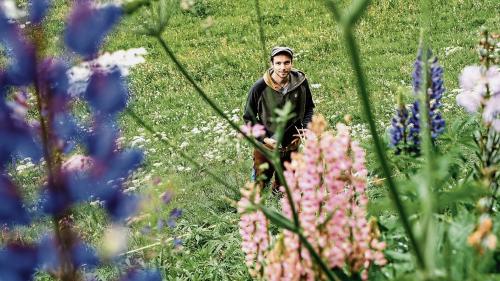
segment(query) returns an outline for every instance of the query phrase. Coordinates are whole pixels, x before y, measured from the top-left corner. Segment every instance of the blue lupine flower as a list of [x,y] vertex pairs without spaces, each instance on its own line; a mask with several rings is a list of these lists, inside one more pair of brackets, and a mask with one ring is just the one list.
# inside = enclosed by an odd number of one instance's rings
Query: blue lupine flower
[[[71,115],[70,106],[74,97],[69,94],[71,86],[67,76],[68,64],[53,58],[37,58],[36,48],[23,35],[17,22],[7,19],[0,10],[0,45],[7,52],[9,60],[5,69],[0,69],[0,144],[0,223],[8,225],[27,224],[33,216],[50,215],[58,221],[66,216],[75,203],[99,199],[112,220],[122,220],[134,212],[138,205],[137,197],[123,192],[124,180],[142,163],[143,154],[136,150],[123,150],[116,145],[119,134],[117,122],[117,113],[126,107],[128,96],[128,90],[119,70],[102,73],[94,71],[81,98],[90,105],[91,114],[90,129],[85,130],[76,118]],[[70,249],[65,253],[76,270],[80,267],[95,268],[100,262],[94,250],[70,232],[66,237],[45,236],[38,242],[28,246],[9,243],[0,249],[0,279],[19,281],[32,280],[35,270],[59,271],[65,273],[61,266],[61,250]],[[78,144],[92,159],[93,164],[86,170],[65,170],[54,164],[31,214],[25,208],[17,188],[7,174],[7,167],[19,156],[29,157],[35,161],[41,158],[41,138],[47,155],[55,154],[62,157]],[[88,59],[95,56],[106,35],[121,18],[122,12],[120,7],[111,5],[96,7],[88,0],[76,0],[65,30],[64,38],[69,49]],[[23,89],[33,86],[35,80],[36,91],[40,96],[45,135],[40,137],[25,119],[24,115],[15,113],[7,94],[19,87]],[[51,5],[52,0],[33,0],[28,4],[30,9],[29,19],[36,25],[41,23]],[[132,281],[160,281],[162,276],[156,271],[131,271],[121,280]],[[172,220],[182,215],[180,210],[174,210],[170,216]]]
[[15,185],[4,175],[0,174],[0,224],[5,224],[9,226],[18,224],[19,225],[25,225],[30,222],[30,218],[28,215],[28,211],[24,208],[22,200],[20,195]]
[[35,56],[34,49],[21,35],[20,29],[17,25],[6,18],[4,14],[0,11],[0,43],[5,49],[10,60],[6,70],[2,75],[3,84],[1,85],[25,86],[33,82],[35,75]]
[[50,8],[52,1],[50,0],[37,0],[35,1],[31,1],[30,6],[29,4],[30,14],[30,21],[34,24],[40,24],[47,12],[48,8]]
[[72,254],[72,259],[73,265],[77,268],[85,266],[86,269],[92,269],[97,267],[100,263],[99,259],[95,250],[90,246],[80,241],[76,242],[71,250]]
[[110,5],[98,9],[93,7],[91,1],[83,1],[76,1],[66,27],[65,34],[65,42],[68,47],[85,58],[89,58],[96,54],[105,36],[121,18],[122,14],[122,10],[120,6]]
[[394,116],[391,122],[391,126],[389,130],[390,142],[391,147],[395,148],[396,154],[399,154],[406,145],[407,139],[408,116],[408,111],[405,105],[402,101],[402,97],[398,95],[398,107]]
[[38,254],[38,248],[34,246],[14,244],[10,244],[5,247],[0,249],[0,276],[1,280],[20,281],[32,280],[36,269],[39,263]]
[[94,110],[110,114],[113,114],[123,110],[126,105],[127,99],[127,90],[123,82],[123,79],[118,69],[110,73],[94,73],[91,77],[87,89],[85,93],[85,97]]
[[158,271],[148,270],[132,270],[127,273],[124,277],[119,280],[121,281],[161,281],[161,275]]
[[[414,70],[412,75],[413,79],[412,83],[414,95],[416,98],[422,87],[426,87],[428,96],[427,103],[431,136],[432,140],[435,141],[437,137],[443,133],[445,128],[445,123],[439,110],[442,105],[441,99],[445,90],[443,83],[443,68],[439,65],[436,56],[429,60],[428,73],[429,78],[427,82],[422,81],[423,62],[422,61],[422,50],[419,50],[414,66]],[[398,111],[392,122],[392,126],[390,130],[391,142],[391,146],[396,148],[396,154],[401,152],[400,142],[405,143],[405,151],[411,153],[420,154],[420,104],[417,99],[410,107],[410,115],[407,121],[407,127],[402,124],[403,119],[405,121],[401,107]],[[432,52],[428,49],[428,57],[432,56]]]

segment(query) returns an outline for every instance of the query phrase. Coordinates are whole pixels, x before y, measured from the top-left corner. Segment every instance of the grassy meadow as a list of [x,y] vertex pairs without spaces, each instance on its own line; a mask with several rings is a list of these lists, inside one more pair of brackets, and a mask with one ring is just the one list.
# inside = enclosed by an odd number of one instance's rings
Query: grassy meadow
[[[146,62],[133,68],[129,77],[130,100],[129,107],[172,145],[161,142],[125,113],[121,118],[124,146],[143,148],[146,162],[127,185],[129,190],[143,195],[144,201],[139,214],[130,220],[129,253],[120,258],[120,263],[161,269],[165,280],[250,280],[241,250],[235,201],[238,197],[237,191],[249,180],[252,165],[250,148],[199,96],[178,70],[155,39],[143,34],[144,26],[152,21],[146,6],[123,21],[107,40],[103,50],[110,52],[122,49],[144,47],[147,51]],[[314,112],[324,115],[332,127],[350,114],[353,135],[368,147],[371,143],[368,127],[364,122],[357,96],[355,83],[344,43],[331,14],[322,1],[310,0],[259,0],[265,37],[266,57],[262,50],[254,1],[196,0],[189,10],[181,10],[177,0],[163,37],[200,86],[232,119],[240,124],[247,92],[268,66],[267,54],[274,45],[287,45],[295,50],[294,67],[304,71],[308,77],[316,107]],[[388,0],[373,0],[356,29],[356,33],[368,81],[379,132],[384,135],[394,111],[396,92],[411,90],[411,77],[420,37],[420,7],[418,1]],[[443,113],[448,124],[459,118],[467,118],[463,110],[456,105],[455,98],[459,73],[466,65],[477,64],[477,45],[480,27],[485,26],[494,31],[500,31],[500,3],[496,0],[475,1],[469,0],[441,0],[433,2],[430,44],[444,69],[445,91]],[[97,206],[80,206],[75,220],[84,237],[99,246],[108,220]],[[47,32],[54,35],[48,49],[52,52],[60,52],[64,15],[70,1],[56,1],[56,8],[49,18]],[[172,208],[182,208],[182,215],[174,228],[158,227],[158,219],[166,219]],[[98,280],[110,280],[120,272],[111,267],[105,267],[85,274]],[[30,184],[43,181],[35,169],[19,171],[18,179]],[[45,227],[41,221],[38,226],[23,230],[25,237],[36,237]],[[174,196],[171,203],[164,207],[158,197],[167,190],[173,190]],[[233,189],[229,190],[207,175],[205,171],[210,171],[231,185]],[[373,185],[369,188],[372,196],[383,196],[385,187]],[[203,165],[198,170],[181,156],[181,151]],[[174,236],[182,239],[182,246],[172,247]],[[369,167],[376,168],[374,156],[369,154]],[[51,280],[46,275],[40,275],[37,280]],[[268,204],[277,205],[273,197]],[[342,1],[344,8],[349,1]]]

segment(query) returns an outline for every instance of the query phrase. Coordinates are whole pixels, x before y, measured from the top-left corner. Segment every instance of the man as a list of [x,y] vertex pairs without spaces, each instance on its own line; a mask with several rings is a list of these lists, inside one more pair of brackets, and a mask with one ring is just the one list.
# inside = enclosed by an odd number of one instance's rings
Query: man
[[[285,161],[290,161],[291,152],[297,151],[300,140],[298,136],[305,129],[312,118],[314,105],[308,83],[304,73],[293,68],[293,51],[288,47],[274,47],[271,51],[270,60],[271,66],[257,82],[252,87],[249,92],[243,117],[245,123],[260,124],[264,126],[266,132],[265,136],[257,139],[270,149],[280,149],[280,157],[282,168]],[[274,169],[262,153],[255,149],[253,157],[254,163],[253,168],[255,178],[262,186],[270,180],[274,173]],[[294,116],[288,122],[285,127],[284,135],[281,146],[277,147],[275,135],[277,129],[277,125],[275,121],[275,110],[284,106],[286,102],[290,102],[292,106]],[[276,176],[273,185],[273,191],[281,185]],[[269,163],[268,168],[264,170],[259,168],[265,163]],[[265,180],[262,179],[264,174]]]

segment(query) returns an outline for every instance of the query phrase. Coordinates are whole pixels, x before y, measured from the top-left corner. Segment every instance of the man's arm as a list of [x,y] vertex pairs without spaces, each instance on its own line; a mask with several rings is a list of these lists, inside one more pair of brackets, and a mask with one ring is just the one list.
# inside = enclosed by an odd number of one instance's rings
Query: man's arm
[[307,125],[312,121],[312,117],[314,112],[314,108],[315,106],[313,101],[312,96],[307,79],[304,82],[304,84],[306,92],[306,100],[304,118],[302,122],[304,128],[307,128]]
[[[246,123],[250,122],[253,125],[258,124],[262,124],[258,114],[258,102],[260,97],[263,90],[263,85],[265,88],[265,84],[261,78],[255,83],[249,91],[244,111],[243,118],[244,122]],[[263,143],[265,136],[264,136],[256,139]]]

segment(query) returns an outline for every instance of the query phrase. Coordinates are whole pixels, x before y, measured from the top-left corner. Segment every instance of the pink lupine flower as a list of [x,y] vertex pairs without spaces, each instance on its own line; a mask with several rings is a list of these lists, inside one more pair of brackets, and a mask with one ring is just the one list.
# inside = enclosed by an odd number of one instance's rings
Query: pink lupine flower
[[492,127],[495,131],[500,132],[500,70],[498,66],[492,66],[487,69],[483,66],[467,66],[462,72],[459,79],[460,81],[460,93],[456,96],[457,103],[465,108],[470,113],[474,113],[482,109],[482,117],[484,122]]
[[250,137],[254,137],[257,138],[265,135],[265,128],[263,125],[259,124],[252,125],[250,122],[241,126],[240,125],[240,130],[246,135]]
[[[386,261],[382,252],[385,248],[385,243],[378,241],[378,231],[373,223],[368,222],[366,209],[368,202],[366,191],[368,171],[365,166],[365,153],[358,143],[351,139],[348,127],[342,124],[336,125],[337,133],[325,132],[326,123],[322,117],[315,116],[305,135],[305,145],[302,153],[292,154],[292,161],[285,164],[284,176],[291,193],[294,206],[297,211],[302,232],[308,241],[330,268],[348,269],[352,273],[359,273],[364,281],[368,279],[368,270],[372,264],[385,265]],[[243,217],[239,227],[242,229],[243,249],[247,257],[247,264],[253,265],[261,260],[256,256],[264,256],[266,262],[263,266],[264,278],[268,280],[326,280],[325,276],[314,263],[308,250],[304,247],[295,233],[285,229],[269,250],[263,253],[255,241],[255,228],[246,229],[249,219],[257,221],[256,217]],[[281,201],[283,215],[292,220],[291,207],[288,198],[284,197]],[[242,206],[248,203],[244,198],[249,198],[247,190],[238,206]],[[283,186],[280,191],[285,191]]]
[[483,120],[488,123],[493,127],[495,131],[500,132],[500,94],[498,94],[489,99],[484,109],[483,116]]
[[264,258],[264,254],[268,249],[269,243],[268,222],[265,216],[261,211],[247,212],[247,210],[251,205],[260,203],[260,186],[248,183],[245,188],[241,190],[242,197],[238,204],[238,212],[242,214],[239,224],[240,230],[240,234],[242,238],[242,249],[245,255],[245,262],[251,275],[256,278],[262,276]]

